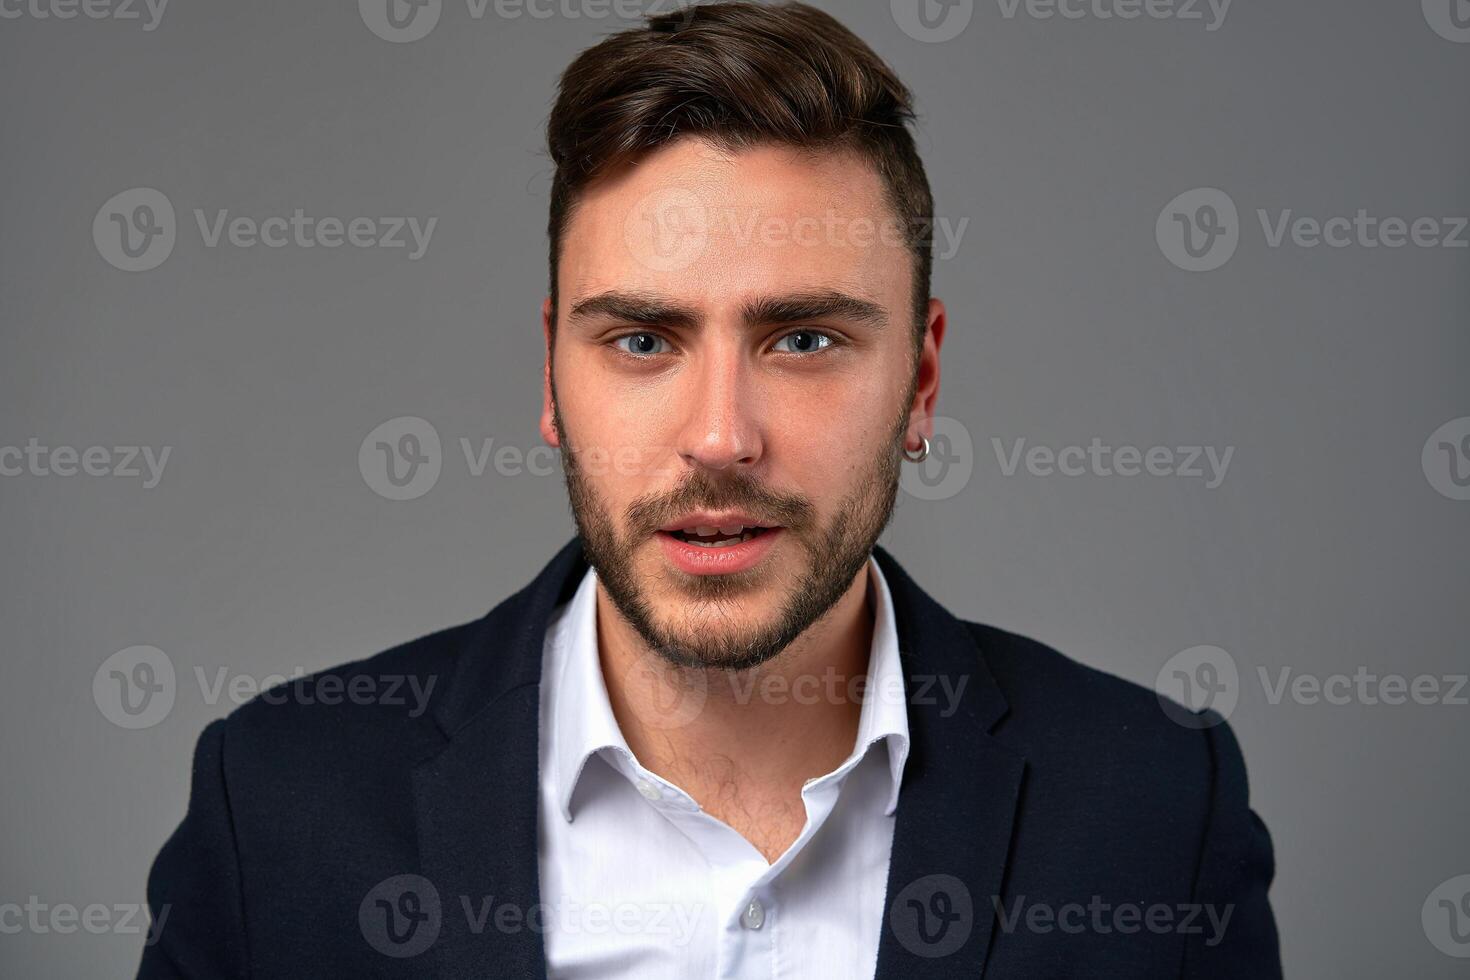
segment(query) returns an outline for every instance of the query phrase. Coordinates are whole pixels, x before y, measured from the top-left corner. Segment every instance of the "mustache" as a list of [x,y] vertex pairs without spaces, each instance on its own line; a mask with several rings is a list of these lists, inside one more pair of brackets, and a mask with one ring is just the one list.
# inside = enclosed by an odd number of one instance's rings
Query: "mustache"
[[628,508],[628,531],[638,537],[650,535],[666,524],[695,509],[737,509],[745,512],[764,526],[779,526],[795,531],[803,530],[815,521],[815,507],[806,497],[796,494],[785,494],[767,488],[748,475],[716,476],[709,471],[695,470],[674,490],[665,494],[650,494],[637,498]]

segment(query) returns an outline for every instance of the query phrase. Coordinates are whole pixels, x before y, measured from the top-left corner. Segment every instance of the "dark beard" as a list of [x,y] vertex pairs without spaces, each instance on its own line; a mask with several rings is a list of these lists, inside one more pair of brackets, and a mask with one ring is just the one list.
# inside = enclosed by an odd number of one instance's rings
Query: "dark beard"
[[[599,497],[582,471],[553,399],[554,420],[560,437],[569,501],[586,555],[617,609],[652,650],[674,667],[743,671],[772,660],[828,611],[848,590],[892,516],[899,480],[899,459],[910,397],[892,433],[856,490],[846,496],[827,529],[814,528],[814,508],[805,497],[772,493],[744,474],[728,476],[697,468],[670,494],[641,496],[629,507],[626,538],[620,537]],[[807,571],[790,588],[783,608],[773,623],[729,635],[702,634],[695,628],[662,627],[655,622],[647,591],[637,582],[633,562],[634,546],[647,540],[668,521],[695,508],[744,510],[762,520],[782,527],[791,540],[805,547],[810,559]],[[670,590],[695,603],[717,603],[749,589],[765,572],[756,567],[737,574],[680,577]]]

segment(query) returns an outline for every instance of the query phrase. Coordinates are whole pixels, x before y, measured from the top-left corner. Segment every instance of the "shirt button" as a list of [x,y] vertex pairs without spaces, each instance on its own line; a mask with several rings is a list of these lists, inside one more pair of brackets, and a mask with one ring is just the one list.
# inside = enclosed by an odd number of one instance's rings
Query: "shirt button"
[[744,910],[741,916],[742,925],[747,929],[758,930],[762,927],[765,917],[765,910],[761,902],[756,899],[752,899]]
[[647,780],[639,779],[636,784],[637,789],[642,796],[648,800],[656,802],[662,798],[662,794],[658,786]]

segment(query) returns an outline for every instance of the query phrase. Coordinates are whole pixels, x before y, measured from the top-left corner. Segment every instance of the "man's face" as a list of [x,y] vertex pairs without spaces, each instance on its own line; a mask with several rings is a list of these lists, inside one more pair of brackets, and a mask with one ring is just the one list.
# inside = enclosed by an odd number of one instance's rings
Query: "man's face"
[[911,259],[872,165],[848,153],[805,154],[774,145],[729,154],[687,138],[594,185],[581,196],[562,239],[556,328],[548,365],[542,433],[563,450],[570,502],[590,560],[614,604],[652,648],[676,665],[744,669],[766,661],[786,647],[850,588],[891,515],[904,439],[916,442],[937,387],[937,347],[943,331],[942,307],[931,303],[930,334],[915,370]]

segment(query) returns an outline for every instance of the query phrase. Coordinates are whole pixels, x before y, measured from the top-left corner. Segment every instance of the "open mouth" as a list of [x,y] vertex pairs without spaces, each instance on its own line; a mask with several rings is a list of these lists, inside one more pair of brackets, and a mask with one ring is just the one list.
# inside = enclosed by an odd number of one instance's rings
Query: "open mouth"
[[759,567],[786,529],[775,525],[762,525],[755,523],[756,514],[733,512],[689,513],[665,525],[656,535],[666,560],[674,569],[690,575],[723,575],[743,572]]
[[724,527],[700,526],[669,531],[669,535],[682,542],[700,547],[711,548],[726,547],[749,541],[772,530],[762,526],[737,525]]

